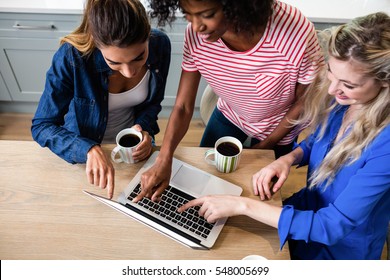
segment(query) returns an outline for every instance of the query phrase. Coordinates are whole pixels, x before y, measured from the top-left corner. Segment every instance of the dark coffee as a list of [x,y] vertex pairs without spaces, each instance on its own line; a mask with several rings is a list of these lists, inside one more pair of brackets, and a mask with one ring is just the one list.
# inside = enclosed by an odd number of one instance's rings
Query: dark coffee
[[123,147],[131,147],[135,146],[140,142],[140,138],[136,135],[132,134],[126,134],[121,137],[119,141],[119,145]]
[[220,143],[217,147],[217,151],[221,154],[225,156],[234,156],[238,154],[239,154],[240,150],[238,146],[236,144],[229,142],[222,142],[224,143]]

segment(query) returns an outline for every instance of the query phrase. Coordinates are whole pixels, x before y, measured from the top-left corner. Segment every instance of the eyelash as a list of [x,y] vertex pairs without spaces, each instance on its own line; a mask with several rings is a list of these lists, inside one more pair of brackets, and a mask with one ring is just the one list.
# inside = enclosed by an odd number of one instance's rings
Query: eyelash
[[[213,13],[206,15],[202,15],[202,18],[209,19],[214,17],[215,13],[213,11]],[[190,17],[187,13],[183,12],[182,11],[183,17],[183,18],[187,20],[188,21],[190,21]]]
[[[354,88],[356,87],[349,85],[348,85],[344,83],[343,85],[345,85],[343,86],[350,90],[356,89]],[[329,68],[328,66],[327,70],[328,74],[332,74],[332,73]]]
[[[133,61],[137,62],[138,61],[142,61],[144,57],[142,56],[140,57],[139,57],[133,60]],[[122,63],[109,62],[110,65],[116,66],[121,64]]]
[[351,90],[355,88],[354,86],[349,86],[351,85],[344,84],[345,87]]
[[207,15],[203,15],[203,18],[210,19],[208,18],[213,18],[215,14],[216,13],[214,13]]

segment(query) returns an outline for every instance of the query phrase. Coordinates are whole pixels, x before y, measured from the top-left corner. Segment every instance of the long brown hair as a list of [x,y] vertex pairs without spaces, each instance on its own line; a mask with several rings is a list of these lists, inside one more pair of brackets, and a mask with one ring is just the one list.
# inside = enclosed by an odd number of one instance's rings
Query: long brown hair
[[86,4],[83,17],[82,22],[78,28],[70,34],[61,39],[61,44],[66,42],[71,44],[85,55],[90,54],[96,48],[107,46],[125,47],[132,44],[146,41],[149,37],[151,28],[149,20],[144,7],[138,0],[88,0]]

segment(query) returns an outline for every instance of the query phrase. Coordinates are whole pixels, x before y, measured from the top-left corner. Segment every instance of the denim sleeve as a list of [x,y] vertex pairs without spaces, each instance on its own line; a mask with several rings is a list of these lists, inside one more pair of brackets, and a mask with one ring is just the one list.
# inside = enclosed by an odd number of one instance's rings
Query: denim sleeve
[[361,156],[364,160],[358,163],[354,163],[343,168],[353,168],[354,164],[358,165],[353,176],[339,176],[337,183],[332,184],[327,188],[341,189],[341,192],[333,202],[315,212],[298,210],[294,208],[294,203],[284,206],[278,224],[278,231],[280,239],[280,244],[282,248],[287,239],[302,240],[307,242],[313,241],[328,245],[334,245],[340,240],[344,238],[354,229],[359,225],[367,221],[373,210],[379,205],[390,205],[390,159],[390,127],[388,127],[387,132],[381,135],[371,146],[367,148]]
[[44,91],[41,97],[35,114],[33,118],[31,130],[33,139],[43,147],[47,147],[53,152],[68,162],[73,163],[85,163],[87,153],[91,147],[97,144],[96,142],[69,131],[63,127],[65,116],[74,97],[74,80],[73,75],[71,47],[65,43],[54,55],[51,66],[46,75],[46,81]]
[[157,124],[158,115],[162,108],[161,103],[164,99],[165,91],[171,56],[171,46],[170,41],[167,35],[161,32],[154,31],[153,35],[152,35],[149,49],[150,55],[153,59],[153,65],[151,65],[150,71],[152,71],[149,84],[149,93],[147,101],[135,107],[136,115],[135,123],[138,124],[154,138],[154,135],[159,132],[159,128]]

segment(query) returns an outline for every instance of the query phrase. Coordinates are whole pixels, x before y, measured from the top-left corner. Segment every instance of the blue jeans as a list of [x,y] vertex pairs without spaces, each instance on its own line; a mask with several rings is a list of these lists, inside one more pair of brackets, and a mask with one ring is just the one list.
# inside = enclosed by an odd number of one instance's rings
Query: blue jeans
[[[216,141],[220,138],[224,136],[232,136],[236,138],[243,143],[248,139],[248,135],[241,130],[241,129],[232,123],[215,107],[206,127],[199,147],[214,147]],[[276,159],[283,155],[287,154],[292,151],[293,146],[293,142],[287,145],[277,145],[273,148]],[[260,142],[258,139],[252,139],[251,146],[252,146]]]

